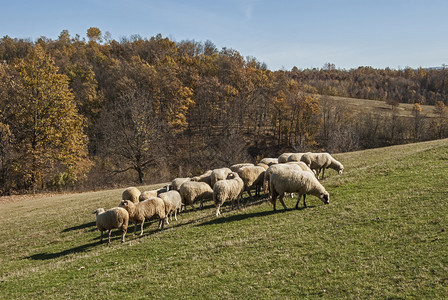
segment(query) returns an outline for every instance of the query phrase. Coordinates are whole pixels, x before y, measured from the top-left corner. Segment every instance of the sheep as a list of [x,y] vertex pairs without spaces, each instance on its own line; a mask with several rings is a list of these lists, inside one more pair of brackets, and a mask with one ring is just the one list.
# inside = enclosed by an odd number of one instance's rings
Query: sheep
[[160,198],[164,201],[165,205],[165,209],[166,217],[165,221],[167,225],[169,225],[168,218],[169,215],[170,219],[171,220],[172,220],[172,216],[174,212],[174,217],[177,222],[177,213],[180,212],[182,204],[180,193],[177,191],[171,190],[173,191],[169,191],[159,194],[159,198]]
[[137,224],[140,222],[141,226],[140,236],[143,235],[143,227],[145,220],[157,215],[160,219],[159,223],[159,227],[162,231],[164,229],[165,217],[166,219],[165,205],[163,200],[157,197],[156,197],[138,203],[134,203],[128,200],[124,200],[120,202],[119,206],[125,209],[129,214],[129,219],[134,225],[134,236],[136,233]]
[[156,197],[158,197],[159,194],[169,191],[170,187],[168,184],[167,186],[154,190],[145,191],[140,194],[139,199],[140,202],[146,200]]
[[274,211],[276,210],[276,202],[277,196],[280,196],[279,200],[286,211],[287,208],[283,200],[285,192],[291,192],[289,193],[297,192],[299,196],[295,207],[297,210],[302,194],[303,196],[304,207],[307,207],[305,199],[307,193],[315,196],[322,200],[324,204],[329,204],[330,198],[329,194],[317,179],[312,172],[299,170],[287,169],[280,169],[270,175],[270,179],[271,201]]
[[263,185],[264,177],[266,169],[264,167],[260,166],[247,166],[239,169],[237,173],[244,183],[244,189],[248,194],[251,199],[252,197],[250,190],[253,187],[255,187],[255,192],[256,196],[259,196],[261,187]]
[[340,176],[342,174],[344,167],[340,162],[335,159],[328,153],[306,153],[302,156],[301,161],[303,162],[309,167],[313,170],[315,170],[318,179],[322,169],[322,179],[324,179],[324,172],[326,168],[330,168],[336,170]]
[[254,166],[254,164],[250,163],[238,163],[240,164],[235,164],[231,166],[230,165],[230,169],[232,172],[236,172],[241,168],[247,166]]
[[99,208],[92,213],[96,215],[96,225],[99,231],[101,232],[100,243],[102,243],[103,235],[103,230],[108,230],[108,245],[110,242],[111,234],[111,230],[114,228],[120,229],[122,233],[121,243],[124,243],[127,231],[129,219],[129,213],[124,209],[119,207],[115,207],[106,211],[102,208]]
[[286,168],[291,169],[303,170],[302,167],[304,167],[296,163],[281,163],[283,164],[278,164],[270,166],[266,171],[265,174],[263,184],[263,189],[265,193],[268,191],[269,187],[269,183],[271,174],[277,170]]
[[[270,166],[266,164],[259,162],[261,163],[259,163],[255,166],[258,166],[263,167],[266,171]],[[276,164],[271,164],[274,165]]]
[[142,192],[140,196],[139,195],[139,200],[140,202],[143,201],[156,197],[158,193],[157,190],[148,190],[150,191],[146,191]]
[[186,178],[177,178],[173,179],[171,184],[172,190],[180,191],[179,190],[180,186],[185,182],[189,181],[192,179],[188,177],[184,177]]
[[125,189],[122,194],[122,200],[130,200],[135,203],[138,203],[139,201],[139,197],[141,194],[140,190],[139,190],[135,187],[129,187]]
[[278,162],[279,164],[284,163],[286,163],[288,161],[288,157],[292,154],[294,153],[285,153],[281,154],[278,158]]
[[194,203],[195,201],[200,200],[201,202],[200,207],[203,208],[203,200],[212,199],[213,197],[213,191],[209,184],[205,182],[187,181],[181,185],[179,192],[181,196],[182,203],[186,212],[187,208],[187,204],[191,206],[193,210],[195,210]]
[[232,200],[232,210],[234,206],[234,200],[238,198],[237,206],[239,210],[240,206],[239,204],[241,196],[244,190],[244,183],[243,181],[236,172],[230,172],[225,180],[221,180],[216,183],[213,188],[213,197],[216,208],[216,216],[221,215],[220,208],[226,200]]
[[212,170],[209,170],[207,171],[201,175],[191,178],[192,181],[200,182],[204,182],[208,184],[211,188],[212,187],[211,182],[211,178]]
[[262,159],[261,159],[259,163],[262,163],[267,165],[270,166],[274,164],[278,164],[278,158],[264,158]]
[[295,161],[297,162],[301,161],[301,157],[306,153],[293,153],[288,157],[287,161],[289,162],[293,162]]
[[228,174],[233,171],[230,170],[232,169],[226,168],[221,168],[217,169],[214,169],[211,174],[211,186],[212,188],[217,181],[226,179]]

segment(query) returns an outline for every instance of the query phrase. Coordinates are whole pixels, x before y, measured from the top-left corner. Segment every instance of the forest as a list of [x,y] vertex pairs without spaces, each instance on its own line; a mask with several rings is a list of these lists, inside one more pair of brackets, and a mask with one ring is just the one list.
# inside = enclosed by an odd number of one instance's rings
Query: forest
[[[253,57],[244,57],[236,50],[225,47],[219,50],[211,41],[199,42],[191,40],[177,42],[161,35],[146,38],[136,35],[117,41],[96,27],[87,29],[87,39],[63,30],[56,40],[41,37],[36,41],[6,37],[0,38],[0,195],[48,191],[94,190],[109,187],[156,183],[201,173],[206,170],[242,162],[254,162],[264,157],[275,157],[284,152],[325,151],[337,153],[448,137],[448,113],[447,109],[448,69],[375,69],[370,67],[342,70],[329,63],[319,69],[298,69],[273,71]],[[366,111],[354,113],[342,105],[335,105],[326,100],[327,95],[380,100],[390,104],[390,110],[380,116]],[[400,118],[395,112],[400,103],[414,104],[413,118]],[[429,118],[421,113],[422,104],[434,105],[435,118]]]

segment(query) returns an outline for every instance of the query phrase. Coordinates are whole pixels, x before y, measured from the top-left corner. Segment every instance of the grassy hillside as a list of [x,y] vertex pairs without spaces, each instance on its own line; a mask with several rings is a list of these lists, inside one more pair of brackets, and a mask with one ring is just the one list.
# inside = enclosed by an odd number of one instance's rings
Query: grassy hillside
[[[138,238],[128,233],[126,242],[121,245],[119,233],[115,233],[111,245],[99,244],[99,232],[95,229],[93,210],[99,207],[111,207],[118,204],[122,190],[116,190],[25,199],[0,202],[0,223],[2,230],[0,249],[0,297],[5,299],[18,298],[53,298],[57,299],[78,298],[148,298],[158,296],[174,299],[219,298],[239,299],[250,298],[415,298],[440,299],[448,297],[448,190],[446,170],[448,170],[448,139],[430,142],[341,154],[336,156],[345,166],[345,173],[339,177],[333,170],[327,171],[328,177],[323,183],[331,195],[329,206],[314,197],[307,196],[308,209],[273,212],[271,203],[260,200],[252,202],[240,211],[230,211],[228,206],[224,208],[222,217],[214,218],[213,204],[207,203],[205,210],[180,214],[178,222],[173,221],[163,232],[157,231],[155,222],[146,225],[144,237]],[[292,209],[296,199],[288,199],[287,204]]]
[[[356,113],[363,112],[369,112],[378,115],[391,114],[391,105],[388,105],[385,101],[354,98],[331,96],[319,96],[325,98],[331,103],[344,106],[351,111]],[[409,118],[413,118],[413,113],[412,115],[413,104],[400,103],[396,109],[398,117]],[[421,114],[429,118],[433,118],[437,116],[434,112],[434,106],[430,105],[421,105]]]

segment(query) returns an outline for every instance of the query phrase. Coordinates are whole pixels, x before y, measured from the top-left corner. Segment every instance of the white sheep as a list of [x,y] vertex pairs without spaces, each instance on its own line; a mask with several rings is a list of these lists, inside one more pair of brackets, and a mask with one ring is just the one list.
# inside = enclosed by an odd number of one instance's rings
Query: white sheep
[[112,229],[116,228],[121,230],[122,234],[121,242],[124,243],[129,221],[129,216],[128,212],[124,209],[119,207],[115,207],[106,211],[102,208],[99,208],[93,212],[96,216],[96,225],[99,231],[101,232],[100,243],[102,243],[103,235],[103,230],[108,230],[108,244],[110,243],[111,233]]
[[248,194],[251,199],[252,197],[250,190],[251,188],[255,188],[255,195],[258,196],[260,195],[260,190],[263,184],[265,172],[267,170],[262,166],[247,166],[240,168],[237,172],[240,178],[243,180],[244,184],[244,189]]
[[200,199],[200,204],[201,210],[203,207],[203,200],[213,199],[213,191],[209,184],[205,182],[187,181],[181,185],[179,192],[181,196],[182,203],[186,212],[187,208],[187,204],[191,206],[194,211],[195,208],[193,204]]
[[135,203],[139,202],[139,198],[141,194],[140,190],[138,188],[134,187],[129,187],[125,189],[122,194],[122,200],[130,200]]
[[239,164],[235,164],[230,166],[230,170],[233,172],[237,172],[240,168],[247,166],[254,166],[254,164],[250,163],[237,163]]
[[263,189],[265,193],[268,192],[269,187],[269,183],[271,174],[277,170],[284,169],[293,169],[302,170],[302,166],[296,163],[284,163],[280,164],[276,164],[269,167],[266,171],[264,177],[263,185]]
[[227,179],[216,182],[213,188],[213,198],[215,203],[216,209],[216,216],[221,215],[220,208],[224,203],[225,201],[230,200],[232,201],[232,210],[234,206],[234,200],[237,199],[237,204],[238,210],[240,207],[240,199],[244,190],[244,183],[243,181],[236,172],[232,172],[228,174]]
[[[139,199],[140,202],[146,200],[156,197],[161,193],[167,192],[170,188],[170,187],[168,184],[167,186],[154,190],[145,191],[140,194]],[[128,198],[127,200],[129,200]]]
[[293,153],[288,157],[287,161],[290,162],[297,162],[301,161],[302,156],[306,153]]
[[259,163],[262,163],[268,166],[270,166],[274,164],[278,164],[278,158],[264,158],[262,159],[261,159]]
[[145,219],[149,219],[156,215],[159,217],[159,228],[163,230],[166,216],[165,209],[165,205],[163,200],[157,197],[133,204],[130,200],[124,200],[120,202],[119,206],[125,209],[129,214],[129,219],[134,225],[134,234],[136,234],[137,223],[141,223],[141,228],[140,235],[144,234],[143,233],[143,227]]
[[330,168],[336,170],[340,176],[343,172],[344,166],[340,162],[335,159],[328,153],[306,153],[302,156],[301,161],[303,162],[313,170],[315,170],[318,179],[321,171],[322,171],[322,179],[324,179],[324,172],[326,168]]
[[285,153],[281,154],[278,158],[278,162],[279,164],[284,163],[286,163],[288,161],[288,157],[292,154],[294,153]]
[[177,191],[173,190],[167,192],[161,193],[159,194],[159,198],[160,198],[164,201],[165,205],[166,218],[165,221],[167,225],[169,224],[168,220],[168,216],[172,221],[172,216],[174,212],[174,217],[177,222],[177,214],[180,213],[181,208],[182,204],[180,193]]
[[143,201],[156,197],[157,197],[158,191],[159,190],[148,190],[150,191],[146,191],[142,192],[140,196],[139,195],[139,200],[140,202]]
[[220,180],[224,180],[226,179],[228,174],[232,172],[231,169],[225,167],[223,168],[214,169],[211,174],[211,187],[213,187],[215,183],[219,181]]
[[329,194],[317,179],[312,172],[300,170],[286,169],[280,169],[270,174],[270,181],[271,201],[274,211],[276,210],[276,200],[279,195],[279,201],[286,210],[287,208],[283,200],[285,193],[291,193],[298,192],[298,199],[295,207],[297,210],[302,194],[304,199],[304,207],[307,207],[305,199],[307,194],[310,194],[315,196],[322,200],[325,204],[329,204]]
[[172,190],[180,191],[179,190],[180,186],[185,182],[189,181],[192,179],[188,177],[184,177],[186,178],[176,178],[172,180],[171,184]]
[[191,180],[194,181],[199,182],[203,182],[207,183],[210,187],[212,187],[211,182],[211,178],[212,170],[209,170],[204,173],[198,176],[192,177]]

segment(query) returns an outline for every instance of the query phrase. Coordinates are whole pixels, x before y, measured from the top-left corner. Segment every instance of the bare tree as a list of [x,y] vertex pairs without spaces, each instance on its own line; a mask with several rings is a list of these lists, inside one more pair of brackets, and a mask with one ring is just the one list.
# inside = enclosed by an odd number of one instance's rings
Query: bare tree
[[131,170],[136,171],[138,176],[138,182],[143,184],[145,174],[151,166],[155,166],[162,161],[165,154],[168,131],[168,127],[159,115],[154,111],[152,95],[146,91],[139,89],[124,91],[121,95],[115,102],[109,104],[107,108],[103,110],[100,126],[103,135],[101,151],[103,156],[111,166],[110,171],[113,173],[122,173]]

